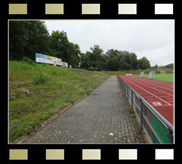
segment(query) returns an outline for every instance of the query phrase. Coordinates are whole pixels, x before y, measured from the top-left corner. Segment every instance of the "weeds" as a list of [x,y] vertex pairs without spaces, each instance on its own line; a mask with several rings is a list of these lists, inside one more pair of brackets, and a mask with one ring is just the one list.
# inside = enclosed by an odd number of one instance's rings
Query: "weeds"
[[27,57],[23,57],[22,61],[27,63],[31,65],[35,65],[35,62]]
[[133,114],[131,114],[132,119],[133,118],[136,118],[136,116],[134,112]]
[[[9,110],[12,114],[9,115],[9,143],[13,142],[17,138],[26,133],[40,124],[58,112],[69,104],[82,96],[99,85],[110,76],[100,72],[92,72],[84,70],[71,69],[71,70],[67,68],[55,67],[51,65],[38,64],[30,65],[26,58],[24,62],[13,61],[9,61],[9,83],[17,86],[13,88],[9,88],[10,95],[20,95],[21,93],[25,93],[29,96],[19,96],[14,98],[9,101]],[[44,88],[44,92],[36,92],[36,91]],[[27,83],[26,87],[18,84]],[[33,94],[29,94],[33,92]],[[24,110],[17,110],[22,109]],[[97,79],[94,78],[97,77]]]
[[132,110],[129,110],[129,113],[134,113],[134,110],[130,109]]
[[57,85],[58,85],[59,89],[62,89],[68,84],[64,81],[59,81]]
[[40,75],[39,75],[35,77],[34,76],[33,83],[36,85],[40,85],[38,84],[42,85],[49,81],[50,79],[48,75],[46,74],[48,73],[44,73]]

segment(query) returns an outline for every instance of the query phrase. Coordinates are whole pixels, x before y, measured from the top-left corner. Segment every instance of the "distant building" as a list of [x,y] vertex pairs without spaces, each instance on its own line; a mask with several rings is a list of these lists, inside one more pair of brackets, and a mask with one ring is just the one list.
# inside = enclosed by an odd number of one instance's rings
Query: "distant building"
[[91,65],[91,66],[87,68],[87,70],[94,71],[98,71],[98,68],[96,68]]

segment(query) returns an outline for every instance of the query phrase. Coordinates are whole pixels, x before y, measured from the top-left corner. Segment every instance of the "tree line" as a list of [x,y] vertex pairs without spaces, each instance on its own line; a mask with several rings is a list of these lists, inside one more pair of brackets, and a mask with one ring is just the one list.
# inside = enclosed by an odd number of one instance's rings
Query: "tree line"
[[12,60],[22,60],[25,56],[33,60],[35,60],[35,52],[40,53],[52,56],[63,59],[61,60],[70,63],[73,67],[77,67],[79,62],[80,62],[80,56],[79,58],[80,50],[79,45],[73,43],[69,41],[66,32],[62,31],[53,31],[51,35],[49,35],[49,33],[45,25],[45,22],[41,21],[10,21],[9,24],[9,59]]
[[150,64],[149,60],[145,57],[140,58],[138,61],[137,56],[135,53],[131,53],[127,51],[122,51],[111,49],[110,49],[105,53],[103,53],[103,51],[98,45],[94,45],[90,50],[92,50],[85,53],[81,53],[81,66],[84,68],[86,68],[91,65],[99,69],[100,70],[112,71],[125,70],[129,70],[134,69],[132,70],[141,69],[145,69],[150,68]]
[[146,69],[150,68],[150,61],[145,57],[140,58],[142,59],[137,59],[137,55],[134,53],[114,49],[110,49],[104,53],[103,49],[101,49],[99,45],[95,45],[89,49],[91,50],[84,53],[82,53],[78,44],[73,43],[69,41],[66,32],[62,31],[53,31],[50,36],[44,21],[9,21],[9,60],[21,60],[25,56],[35,61],[35,52],[40,53],[60,58],[64,61],[72,65],[73,68],[77,68],[80,67],[85,69],[91,66],[95,67],[99,70],[114,71],[122,70],[141,69]]

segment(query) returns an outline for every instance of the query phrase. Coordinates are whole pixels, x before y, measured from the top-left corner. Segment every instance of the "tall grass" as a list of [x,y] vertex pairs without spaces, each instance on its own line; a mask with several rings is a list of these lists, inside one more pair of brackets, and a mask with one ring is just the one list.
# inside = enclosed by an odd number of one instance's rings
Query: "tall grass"
[[27,63],[31,65],[35,65],[35,62],[27,57],[23,57],[22,62],[23,62]]
[[[9,143],[13,142],[17,138],[26,133],[30,130],[37,127],[38,125],[58,112],[70,103],[74,102],[76,100],[96,87],[104,81],[110,76],[106,74],[101,72],[94,72],[78,69],[72,69],[59,67],[55,67],[51,65],[32,63],[27,59],[23,59],[23,61],[9,61],[9,84],[18,87],[9,88],[9,95],[16,95],[17,97],[9,100],[9,111],[14,113],[9,116]],[[40,89],[44,89],[44,92],[37,92],[34,94],[28,94],[25,96],[19,96],[23,90],[27,90],[30,92],[39,90]],[[22,87],[16,84],[27,84]],[[17,109],[23,109],[18,111]]]
[[34,77],[33,82],[35,85],[43,84],[42,85],[44,84],[50,80],[50,78],[47,73],[43,72],[43,73]]

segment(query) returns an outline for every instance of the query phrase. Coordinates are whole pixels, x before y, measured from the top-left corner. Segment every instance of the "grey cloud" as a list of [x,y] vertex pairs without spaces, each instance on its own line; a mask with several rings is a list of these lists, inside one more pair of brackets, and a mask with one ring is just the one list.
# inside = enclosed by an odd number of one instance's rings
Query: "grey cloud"
[[150,61],[152,65],[158,64],[159,65],[163,65],[174,62],[174,20],[56,20],[52,21],[45,21],[47,28],[50,33],[54,30],[64,31],[67,33],[69,41],[75,43],[79,45],[82,52],[90,51],[90,47],[92,47],[97,43],[105,52],[109,49],[113,49],[124,50],[135,53],[140,58],[146,56]]

